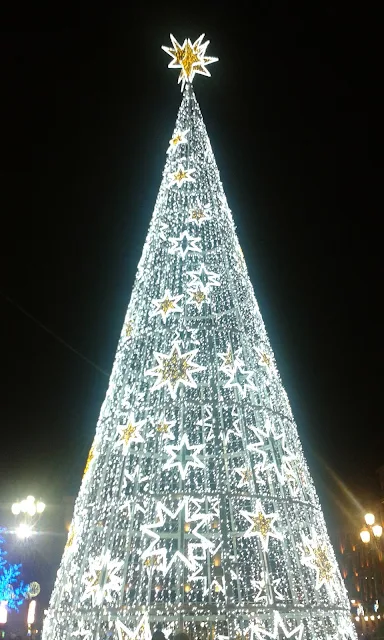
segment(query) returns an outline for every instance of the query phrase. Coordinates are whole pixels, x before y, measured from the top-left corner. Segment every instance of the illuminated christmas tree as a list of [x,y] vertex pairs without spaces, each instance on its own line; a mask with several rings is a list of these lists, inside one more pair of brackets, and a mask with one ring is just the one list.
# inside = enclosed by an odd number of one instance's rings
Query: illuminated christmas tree
[[44,627],[43,640],[95,639],[148,640],[159,622],[166,635],[183,628],[192,639],[261,639],[326,640],[355,638],[347,596],[328,535],[320,504],[304,458],[297,430],[254,294],[202,116],[192,88],[194,74],[210,75],[206,67],[217,59],[206,56],[207,43],[201,38],[180,44],[172,37],[172,48],[163,47],[172,58],[169,66],[179,68],[183,95],[175,129],[170,140],[163,177],[121,335],[110,382],[87,463],[68,538]]

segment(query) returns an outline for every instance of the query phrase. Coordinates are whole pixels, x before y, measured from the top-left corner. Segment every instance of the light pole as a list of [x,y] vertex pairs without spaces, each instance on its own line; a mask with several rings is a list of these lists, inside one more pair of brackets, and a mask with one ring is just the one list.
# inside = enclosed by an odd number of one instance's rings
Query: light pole
[[364,545],[366,546],[370,545],[371,557],[372,568],[373,572],[375,600],[378,602],[378,598],[383,594],[378,594],[378,588],[383,579],[382,572],[380,571],[383,554],[381,542],[383,531],[383,526],[376,521],[376,516],[371,512],[365,514],[364,518],[365,522],[365,525],[360,532],[360,537]]

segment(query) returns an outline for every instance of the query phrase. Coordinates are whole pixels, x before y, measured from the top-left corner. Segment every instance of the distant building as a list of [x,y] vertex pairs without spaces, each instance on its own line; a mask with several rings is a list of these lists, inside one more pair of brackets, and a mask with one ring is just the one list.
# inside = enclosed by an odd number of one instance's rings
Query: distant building
[[[359,514],[356,520],[357,524],[355,530],[344,530],[340,535],[340,560],[341,570],[351,602],[351,611],[359,633],[374,630],[381,624],[384,617],[384,534],[380,537],[375,537],[370,527],[370,542],[364,543],[359,536],[364,524],[364,519]],[[372,507],[372,512],[375,516],[375,523],[384,526],[384,465],[377,470],[382,495]]]

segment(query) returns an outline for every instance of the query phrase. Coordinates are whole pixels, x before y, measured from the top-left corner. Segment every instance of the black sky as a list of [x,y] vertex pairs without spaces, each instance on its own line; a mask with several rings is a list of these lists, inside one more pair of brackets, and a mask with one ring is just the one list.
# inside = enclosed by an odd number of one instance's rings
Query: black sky
[[384,461],[382,411],[383,398],[382,237],[379,212],[379,133],[382,121],[379,91],[381,69],[375,16],[331,7],[331,3],[293,10],[268,3],[252,4],[254,13],[237,10],[223,18],[222,4],[211,5],[211,11],[160,11],[133,15],[127,7],[104,4],[90,12],[66,8],[62,13],[22,16],[2,36],[1,156],[2,266],[1,290],[2,348],[0,491],[4,501],[31,491],[55,502],[66,494],[76,494],[109,378],[70,350],[23,312],[21,308],[105,371],[109,372],[164,166],[167,143],[172,132],[180,100],[176,71],[167,70],[168,59],[159,46],[168,43],[170,31],[179,39],[205,32],[211,41],[209,52],[221,61],[211,67],[212,79],[197,77],[195,87],[253,283],[310,464],[324,501],[331,471],[362,495],[375,486],[374,471]]

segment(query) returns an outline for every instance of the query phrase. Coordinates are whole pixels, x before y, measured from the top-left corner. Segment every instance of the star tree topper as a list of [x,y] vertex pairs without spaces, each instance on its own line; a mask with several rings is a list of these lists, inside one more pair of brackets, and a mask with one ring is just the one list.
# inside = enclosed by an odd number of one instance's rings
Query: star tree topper
[[181,83],[181,90],[183,90],[186,82],[192,82],[194,78],[195,74],[199,74],[210,77],[211,73],[207,70],[206,66],[218,60],[218,58],[205,56],[209,43],[208,39],[205,43],[202,42],[205,34],[201,34],[197,40],[192,44],[191,39],[185,39],[181,46],[171,33],[170,37],[173,47],[162,46],[162,48],[172,59],[168,66],[171,68],[180,68],[178,83]]

